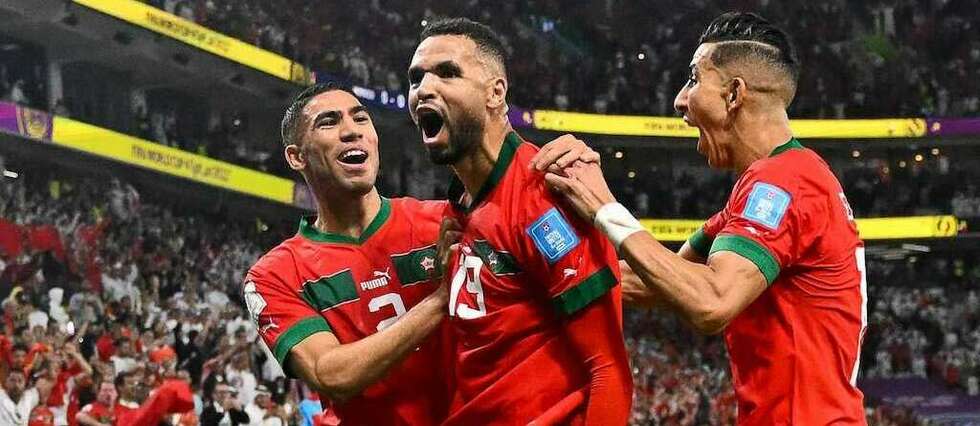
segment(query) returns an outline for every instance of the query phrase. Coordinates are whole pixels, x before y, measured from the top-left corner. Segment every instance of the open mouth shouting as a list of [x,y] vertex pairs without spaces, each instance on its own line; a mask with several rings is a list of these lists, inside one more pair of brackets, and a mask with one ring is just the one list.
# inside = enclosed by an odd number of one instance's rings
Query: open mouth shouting
[[362,169],[368,158],[368,154],[367,151],[359,148],[350,148],[343,151],[338,155],[337,160],[340,163],[347,169]]
[[420,106],[416,108],[416,115],[418,119],[418,125],[422,133],[423,142],[427,145],[440,142],[440,135],[444,134],[445,121],[441,112],[429,106]]

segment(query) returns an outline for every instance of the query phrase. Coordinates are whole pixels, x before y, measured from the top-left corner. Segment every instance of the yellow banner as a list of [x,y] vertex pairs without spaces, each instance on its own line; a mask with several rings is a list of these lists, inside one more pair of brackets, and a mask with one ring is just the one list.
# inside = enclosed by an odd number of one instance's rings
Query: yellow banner
[[130,23],[167,36],[203,50],[286,80],[305,85],[313,82],[312,75],[308,69],[282,56],[217,32],[182,18],[134,0],[74,0],[74,2]]
[[[900,239],[953,237],[957,235],[959,226],[955,216],[919,216],[857,219],[857,225],[860,236],[863,240]],[[659,241],[676,242],[686,241],[690,236],[700,228],[705,220],[667,219],[640,219],[641,224]]]
[[214,186],[231,190],[287,204],[293,204],[294,183],[293,181],[176,149],[153,143],[71,119],[55,116],[52,137],[53,143],[88,153]]
[[[688,126],[680,117],[631,116],[578,113],[544,110],[534,110],[533,115],[534,126],[539,129],[598,134],[631,136],[686,137],[698,137],[698,129]],[[902,118],[897,119],[827,120],[791,120],[791,127],[795,136],[802,138],[846,138],[850,139],[871,138],[903,138],[924,136],[926,132],[925,119]]]
[[953,216],[922,216],[858,219],[857,223],[860,235],[864,240],[883,239],[933,238],[957,236],[959,226],[957,218]]

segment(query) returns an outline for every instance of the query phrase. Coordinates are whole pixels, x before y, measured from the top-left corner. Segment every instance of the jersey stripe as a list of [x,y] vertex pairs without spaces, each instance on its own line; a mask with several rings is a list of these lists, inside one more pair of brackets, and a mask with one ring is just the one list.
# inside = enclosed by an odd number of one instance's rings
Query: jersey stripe
[[552,299],[553,306],[562,315],[569,316],[579,311],[603,295],[611,288],[616,285],[617,281],[615,275],[609,267],[605,266],[591,275],[580,283],[566,290]]
[[705,233],[703,228],[699,228],[688,240],[689,245],[697,254],[703,258],[707,258],[709,254],[713,240],[710,236]]
[[319,311],[325,310],[346,302],[358,299],[355,283],[350,270],[346,269],[330,276],[324,277],[317,280],[304,283],[301,296],[305,301]]
[[764,247],[758,243],[748,238],[737,235],[721,235],[716,238],[711,247],[709,255],[721,251],[729,251],[734,252],[753,262],[760,270],[763,274],[766,280],[768,285],[772,284],[779,274],[780,268],[778,263],[770,252]]
[[861,325],[858,337],[858,348],[852,370],[851,376],[849,381],[851,385],[857,387],[856,383],[860,365],[861,349],[868,322],[867,305],[867,286],[866,271],[865,250],[863,246],[856,250],[855,256],[858,269],[861,276],[860,282],[861,312]]
[[297,322],[284,332],[277,338],[273,352],[276,359],[285,371],[286,369],[286,358],[293,347],[311,335],[318,332],[332,332],[332,331],[325,319],[321,316],[311,316]]
[[489,266],[493,274],[498,276],[503,275],[510,275],[522,272],[515,257],[508,252],[495,250],[486,240],[475,240],[473,246],[474,252],[483,260],[484,264]]
[[403,254],[392,255],[391,259],[402,286],[409,286],[420,282],[427,281],[432,277],[426,266],[435,271],[436,267],[437,257],[436,244],[415,249]]

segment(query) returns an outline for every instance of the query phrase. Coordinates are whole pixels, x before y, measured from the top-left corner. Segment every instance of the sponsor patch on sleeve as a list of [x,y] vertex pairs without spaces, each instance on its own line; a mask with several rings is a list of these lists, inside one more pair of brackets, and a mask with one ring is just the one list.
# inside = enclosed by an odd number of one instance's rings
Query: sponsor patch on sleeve
[[545,257],[549,264],[554,263],[577,246],[581,241],[572,227],[555,207],[546,212],[525,230],[534,242],[536,247]]
[[790,194],[778,187],[764,182],[756,182],[753,186],[742,214],[744,218],[773,230],[777,230],[789,206],[791,199]]

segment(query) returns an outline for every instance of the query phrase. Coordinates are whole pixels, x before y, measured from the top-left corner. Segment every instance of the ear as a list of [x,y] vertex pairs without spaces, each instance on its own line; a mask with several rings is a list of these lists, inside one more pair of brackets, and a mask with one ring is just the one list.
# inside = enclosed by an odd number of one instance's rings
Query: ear
[[506,79],[502,77],[496,77],[492,79],[488,88],[487,107],[492,110],[504,107],[506,104],[506,96],[508,88],[508,83]]
[[747,95],[747,86],[745,80],[740,77],[736,77],[731,80],[728,94],[727,95],[726,102],[727,110],[732,111],[741,107],[744,102]]
[[287,163],[292,170],[300,171],[306,168],[306,159],[302,148],[294,144],[289,144],[284,149],[284,155]]

